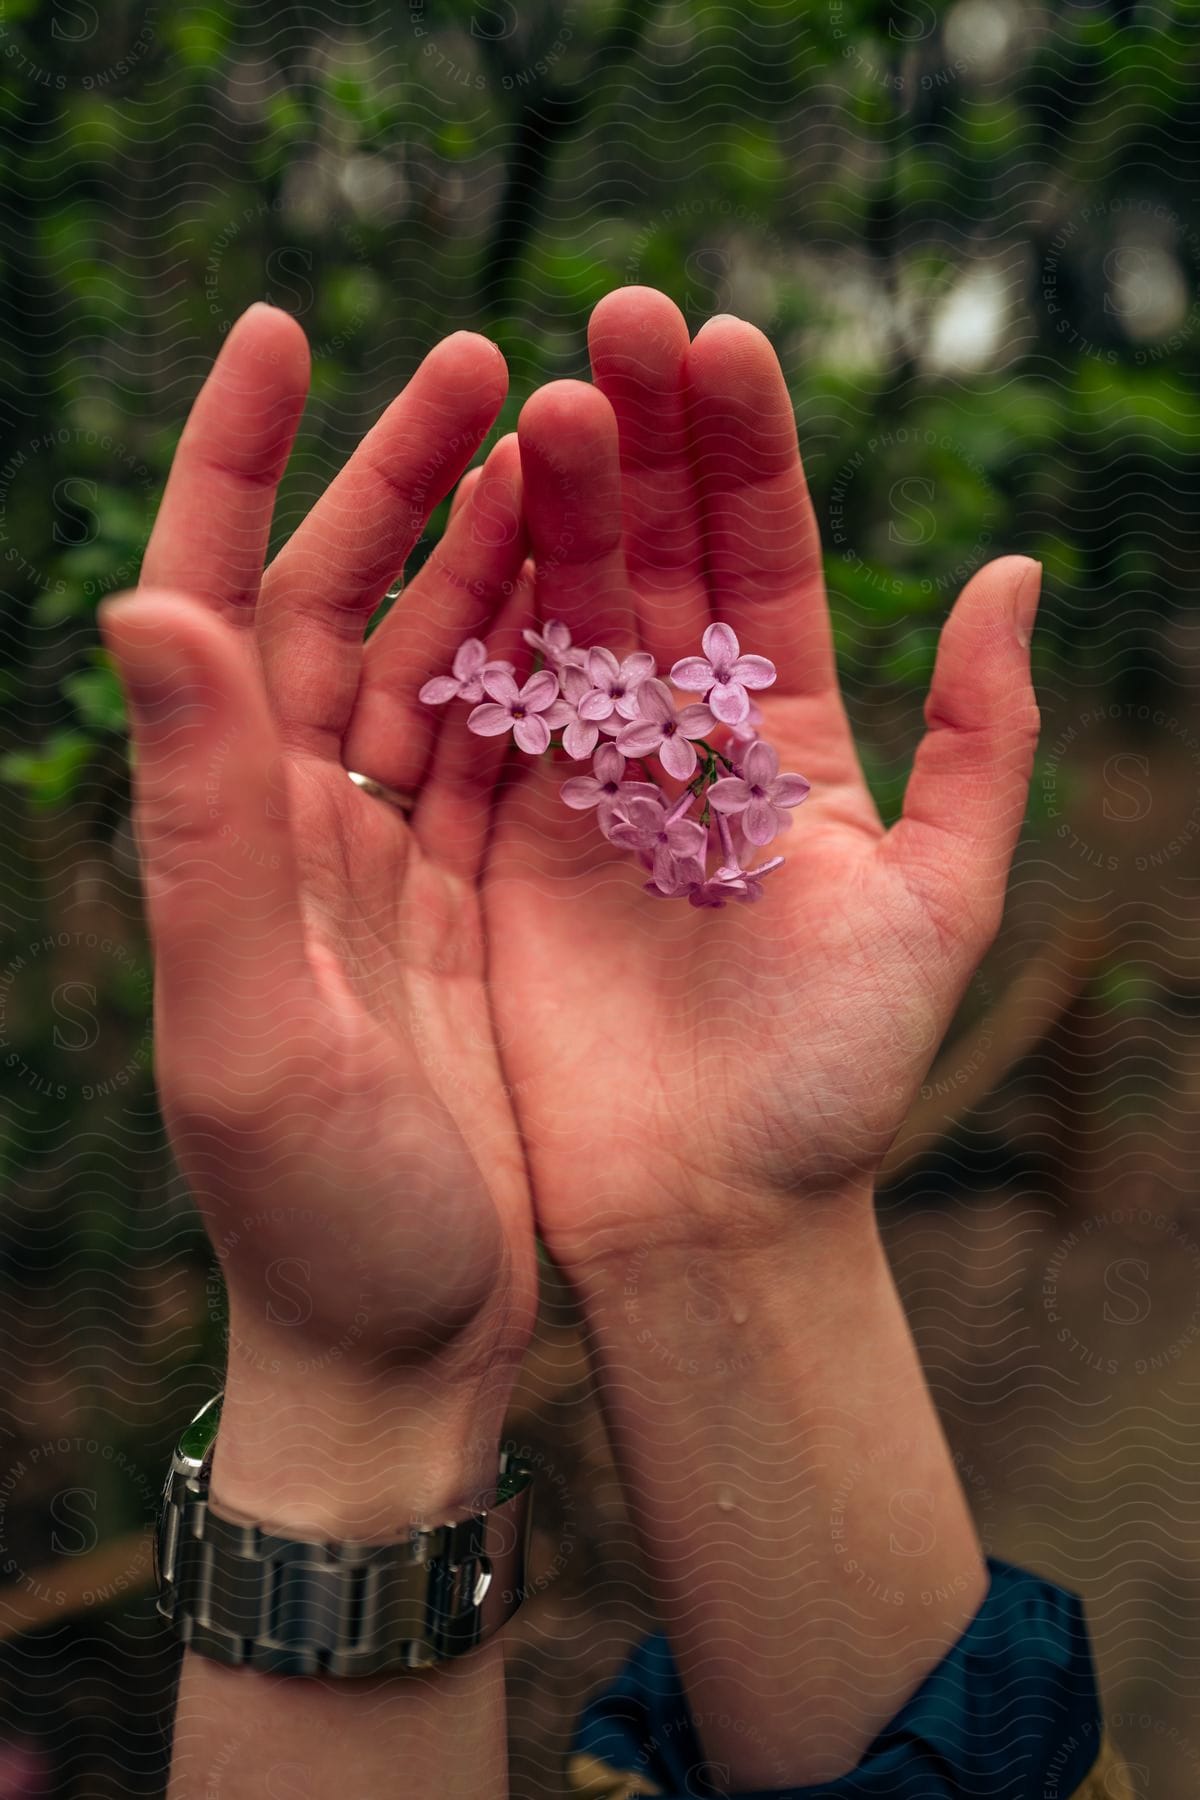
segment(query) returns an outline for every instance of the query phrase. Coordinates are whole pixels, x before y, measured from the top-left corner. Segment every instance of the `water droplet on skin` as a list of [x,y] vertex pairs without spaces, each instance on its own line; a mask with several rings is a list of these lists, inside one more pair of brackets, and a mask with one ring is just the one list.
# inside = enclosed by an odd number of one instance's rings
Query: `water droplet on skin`
[[716,1505],[718,1509],[724,1512],[732,1510],[735,1504],[734,1496],[731,1489],[723,1486],[716,1491]]
[[743,1325],[747,1322],[749,1315],[748,1310],[743,1304],[735,1304],[732,1309],[732,1320],[737,1325]]

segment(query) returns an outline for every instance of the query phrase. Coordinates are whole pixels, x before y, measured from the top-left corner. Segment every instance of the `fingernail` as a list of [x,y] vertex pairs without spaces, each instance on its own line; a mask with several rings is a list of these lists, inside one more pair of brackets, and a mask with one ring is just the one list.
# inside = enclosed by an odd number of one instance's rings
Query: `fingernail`
[[1013,610],[1017,641],[1023,649],[1029,647],[1040,599],[1043,570],[1042,563],[1031,560],[1026,570],[1019,581],[1014,599]]

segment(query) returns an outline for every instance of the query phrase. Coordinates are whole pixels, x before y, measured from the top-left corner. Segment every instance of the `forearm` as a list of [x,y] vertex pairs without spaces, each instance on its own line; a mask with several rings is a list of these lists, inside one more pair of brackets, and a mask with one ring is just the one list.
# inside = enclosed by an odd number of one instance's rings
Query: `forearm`
[[789,1248],[725,1258],[653,1245],[588,1277],[582,1297],[603,1398],[634,1519],[645,1546],[658,1609],[683,1680],[701,1744],[732,1789],[756,1789],[813,1783],[848,1770],[962,1631],[987,1590],[982,1554],[865,1196],[803,1219]]
[[[278,1677],[224,1667],[199,1655],[185,1654],[176,1715],[170,1800],[270,1800],[336,1794],[339,1800],[379,1800],[399,1788],[421,1800],[505,1800],[507,1783],[503,1645],[495,1639],[459,1660],[422,1672],[353,1679]],[[432,1520],[464,1500],[474,1502],[495,1483],[504,1397],[429,1376],[349,1370],[310,1375],[257,1344],[251,1357],[234,1340],[211,1486],[213,1505],[302,1539],[345,1538],[384,1542],[416,1517]]]
[[185,1655],[179,1690],[169,1800],[314,1800],[332,1794],[339,1800],[382,1800],[398,1792],[431,1800],[503,1800],[507,1793],[503,1646],[495,1639],[455,1665],[427,1672],[341,1682],[277,1677],[228,1668],[192,1654]]

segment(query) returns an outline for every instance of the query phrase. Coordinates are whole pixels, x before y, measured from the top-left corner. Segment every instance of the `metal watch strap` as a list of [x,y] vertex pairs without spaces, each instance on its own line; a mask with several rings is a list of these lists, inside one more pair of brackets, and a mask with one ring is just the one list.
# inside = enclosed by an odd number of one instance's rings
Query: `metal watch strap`
[[523,1596],[531,1514],[531,1469],[504,1455],[494,1503],[456,1522],[410,1530],[404,1539],[387,1545],[295,1541],[219,1515],[207,1501],[211,1444],[202,1460],[177,1453],[168,1478],[159,1548],[160,1609],[189,1648],[231,1666],[245,1666],[277,1674],[351,1676],[427,1666],[463,1654],[483,1642],[516,1612]]

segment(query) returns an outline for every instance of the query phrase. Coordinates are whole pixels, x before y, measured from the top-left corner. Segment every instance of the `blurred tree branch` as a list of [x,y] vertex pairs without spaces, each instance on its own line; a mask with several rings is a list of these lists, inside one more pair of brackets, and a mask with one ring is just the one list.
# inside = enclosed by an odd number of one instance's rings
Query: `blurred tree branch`
[[[492,235],[485,246],[478,285],[485,311],[493,317],[503,314],[510,302],[512,277],[535,228],[547,184],[551,162],[558,147],[587,121],[590,105],[604,78],[610,78],[637,54],[651,20],[661,8],[661,0],[625,0],[609,30],[593,45],[583,74],[575,82],[552,85],[522,108],[516,119],[515,139],[506,185]],[[500,50],[497,41],[490,41],[493,57]]]

